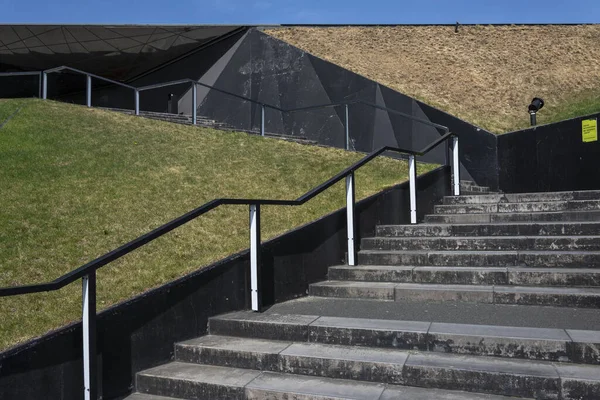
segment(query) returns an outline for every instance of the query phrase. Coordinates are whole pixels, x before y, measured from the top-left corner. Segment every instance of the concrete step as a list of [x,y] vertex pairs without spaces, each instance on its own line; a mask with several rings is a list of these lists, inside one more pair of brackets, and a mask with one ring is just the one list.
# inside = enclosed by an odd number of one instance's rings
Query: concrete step
[[600,269],[554,268],[485,267],[476,267],[426,266],[422,267],[406,266],[344,266],[329,267],[328,280],[339,280],[378,282],[413,283],[475,285],[506,285],[529,286],[561,286],[600,287]]
[[158,396],[147,394],[137,393],[135,393],[125,398],[124,400],[177,400],[174,398],[170,397]]
[[250,313],[242,311],[226,314],[209,319],[208,329],[211,334],[222,335],[232,335],[231,332],[235,331],[241,333],[232,336],[239,336],[278,340],[284,340],[300,342],[308,341],[308,325],[317,319],[319,315],[274,314],[258,313]]
[[480,236],[547,236],[600,235],[600,222],[514,222],[510,223],[466,224],[429,224],[407,225],[381,225],[376,227],[376,237],[424,237],[428,236],[433,237],[440,237],[461,236],[465,237]]
[[466,186],[476,186],[476,183],[474,181],[468,180],[460,180],[460,184]]
[[428,353],[413,354],[407,359],[404,370],[405,384],[431,388],[451,388],[458,390],[475,391],[514,396],[532,397],[538,399],[593,399],[600,395],[600,382],[597,367],[565,365],[539,362],[505,360],[471,356],[462,356]]
[[[378,400],[507,400],[516,399],[518,398],[510,397],[469,392],[455,391],[450,391],[438,389],[428,389],[415,387],[401,386],[394,386],[388,385],[387,389],[386,389]],[[519,399],[524,400],[520,396]]]
[[183,399],[244,399],[246,386],[260,375],[261,371],[198,365],[178,362],[173,362],[140,372],[136,376],[136,390],[141,393],[173,397]]
[[461,195],[470,196],[486,195],[495,192],[488,192],[472,191],[461,189],[461,192],[460,190]]
[[[239,374],[241,370],[232,368],[222,368],[179,363],[172,363],[158,371],[149,370],[152,379],[158,381],[154,390],[163,390],[169,380],[174,380],[179,392],[184,394],[183,399],[229,400],[233,399],[262,400],[339,400],[343,399],[356,400],[409,400],[423,399],[456,400],[460,399],[471,400],[509,400],[509,397],[455,391],[386,385],[380,383],[360,382],[348,380],[267,372],[259,372],[255,378],[245,383],[241,391],[238,386],[229,385],[229,373]],[[163,399],[154,397],[133,397],[146,395],[137,394],[130,397],[134,400],[146,400]],[[219,397],[219,389],[226,394]],[[181,376],[185,368],[186,374]]]
[[573,200],[600,200],[600,191],[589,190],[591,191],[576,191],[554,192],[529,193],[507,194],[496,194],[472,196],[445,196],[443,202],[446,205],[469,204],[482,204],[505,203],[540,202],[570,201]]
[[399,300],[418,301],[451,301],[502,304],[552,306],[565,307],[600,308],[600,288],[552,287],[483,285],[456,285],[378,282],[352,281],[325,281],[309,285],[309,292],[312,296],[382,300],[389,301]]
[[424,219],[424,223],[439,224],[481,224],[510,222],[530,222],[555,221],[576,222],[580,221],[585,222],[596,221],[600,221],[600,211],[596,210],[580,211],[544,212],[499,213],[482,213],[460,214],[438,214],[426,215]]
[[[458,323],[463,324],[511,326],[585,330],[600,331],[600,309],[580,308],[571,308],[567,310],[563,307],[524,305],[513,305],[482,303],[415,301],[399,299],[393,301],[382,301],[345,298],[319,297],[308,296],[274,305],[264,312],[265,314],[284,315],[305,315],[389,320]],[[244,319],[243,314],[239,314],[238,318]]]
[[438,205],[434,206],[434,213],[447,215],[450,214],[478,214],[501,213],[524,213],[543,212],[600,210],[600,200],[574,200],[570,201],[538,202],[504,203],[493,203],[446,205]]
[[[196,354],[209,353],[207,357],[198,356],[191,362],[219,362],[226,359],[228,364],[256,364],[263,355],[249,352],[253,345],[274,349],[269,355],[277,359],[277,362],[268,364],[269,370],[283,373],[350,380],[412,386],[426,376],[435,372],[450,375],[464,375],[459,379],[449,377],[442,382],[432,379],[429,387],[461,389],[471,391],[486,391],[492,394],[506,394],[539,397],[545,389],[544,395],[557,399],[560,395],[560,377],[556,370],[557,366],[551,363],[495,359],[480,357],[425,353],[412,353],[388,348],[384,349],[355,346],[345,346],[314,343],[290,343],[281,351],[281,344],[276,341],[258,341],[251,339],[246,339],[223,337],[211,337],[207,349],[199,339],[194,345]],[[545,332],[549,337],[546,341],[565,343],[568,337],[565,333],[562,341],[550,332]],[[487,385],[479,386],[471,380],[478,375],[487,377]],[[441,335],[452,335],[456,327],[441,326],[435,330],[445,331]],[[600,385],[600,368],[589,366],[599,374],[594,385]],[[521,384],[515,384],[514,379],[526,377]],[[509,388],[502,387],[508,382],[512,383]],[[512,332],[516,335],[526,332]],[[484,326],[479,331],[486,331]],[[505,375],[511,375],[509,380]],[[562,354],[560,348],[557,353]]]
[[491,192],[489,187],[473,185],[466,185],[461,183],[460,187],[461,191],[461,194],[464,190],[464,192],[479,193],[487,193]]
[[411,250],[403,251],[361,250],[358,254],[358,265],[437,266],[476,266],[480,267],[493,266],[511,267],[568,268],[591,268],[600,267],[600,251],[468,251],[464,250],[450,251],[417,251]]
[[445,250],[498,251],[526,250],[539,251],[569,251],[573,250],[588,251],[600,251],[600,236],[580,236],[505,236],[501,237],[495,236],[461,237],[418,237],[414,238],[408,237],[402,238],[378,237],[361,239],[361,249],[366,250]]
[[[311,343],[335,345],[412,350],[538,360],[548,360],[600,365],[600,332],[582,330],[443,323],[424,321],[408,321],[322,316],[304,326]],[[249,321],[255,323],[260,336],[272,326],[263,320],[253,321],[253,315],[236,314],[236,323],[221,327],[217,317],[211,319],[211,323],[220,328],[219,336],[207,336],[178,344],[176,348],[176,360],[181,361],[245,368],[270,369],[266,365],[275,365],[279,362],[276,356],[292,344],[285,336],[274,342],[249,335],[244,326]]]
[[[353,380],[355,385],[364,390],[378,388],[380,393],[365,393],[365,398],[378,399],[386,386],[363,385],[367,383],[389,383],[414,386],[546,399],[590,398],[600,392],[600,368],[596,366],[585,366],[537,361],[517,360],[426,352],[411,352],[387,349],[377,349],[304,343],[294,343],[279,354],[280,362],[275,368],[295,375],[284,378],[301,379],[306,375],[328,379],[333,377]],[[169,391],[171,396],[186,398],[226,398],[230,399],[243,398],[247,391],[261,385],[261,375],[270,373],[229,367],[220,367],[175,362],[137,374],[138,391],[145,393],[162,394]],[[279,392],[293,393],[298,389],[286,385],[277,387]],[[315,396],[318,385],[309,385],[305,380],[299,388],[311,387]],[[343,398],[361,398],[353,393],[353,397],[337,396]],[[572,397],[584,392],[587,397]],[[273,378],[281,377],[280,373],[273,373]],[[318,395],[325,395],[320,389]],[[354,387],[355,394],[359,389]]]
[[[240,368],[245,365],[256,365],[262,362],[260,366],[269,371],[334,378],[383,383],[402,384],[402,369],[408,355],[407,352],[390,349],[379,349],[355,346],[340,346],[306,342],[296,343],[250,339],[232,338],[224,336],[212,337],[198,338],[189,346],[194,348],[188,352],[197,355],[188,362],[228,364],[233,367]],[[271,350],[267,355],[254,350],[253,346]],[[180,351],[179,360],[188,353]],[[203,346],[203,340],[209,342],[209,347]],[[188,361],[188,356],[182,360]],[[264,362],[270,359],[274,362]]]

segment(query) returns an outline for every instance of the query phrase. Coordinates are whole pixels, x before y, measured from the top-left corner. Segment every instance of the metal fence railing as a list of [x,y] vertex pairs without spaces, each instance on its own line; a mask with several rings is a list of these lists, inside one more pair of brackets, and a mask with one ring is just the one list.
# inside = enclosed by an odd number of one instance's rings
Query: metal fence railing
[[446,134],[449,130],[445,126],[389,108],[358,99],[294,108],[284,108],[221,89],[192,79],[183,79],[137,87],[81,70],[66,66],[62,66],[42,71],[24,72],[12,72],[0,73],[0,77],[22,76],[24,75],[39,76],[39,97],[46,100],[48,96],[48,74],[65,71],[85,75],[86,88],[85,105],[92,108],[92,78],[132,90],[134,101],[134,115],[140,115],[140,92],[166,87],[185,84],[189,84],[192,91],[191,101],[192,117],[192,122],[195,126],[198,120],[197,111],[197,90],[198,86],[202,87],[245,101],[261,106],[260,121],[260,135],[265,136],[265,110],[270,109],[287,114],[333,107],[344,107],[344,149],[351,150],[351,138],[349,122],[350,114],[350,106],[359,104],[406,118],[441,130]]

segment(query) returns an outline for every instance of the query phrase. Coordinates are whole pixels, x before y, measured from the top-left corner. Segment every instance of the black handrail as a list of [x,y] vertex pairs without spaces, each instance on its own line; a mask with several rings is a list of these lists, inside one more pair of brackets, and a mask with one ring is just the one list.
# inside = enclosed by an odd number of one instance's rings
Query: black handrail
[[86,72],[78,69],[66,66],[56,67],[51,69],[42,71],[44,73],[49,74],[47,73],[60,72],[66,70],[77,73],[90,76],[94,78],[108,82],[114,84],[134,90],[136,89],[136,87],[114,80],[107,78],[91,73]]
[[382,153],[389,151],[417,156],[422,156],[446,140],[458,135],[448,132],[420,151],[410,150],[386,146],[367,155],[325,182],[310,190],[295,200],[249,199],[222,198],[213,200],[115,249],[50,282],[38,284],[0,288],[0,297],[53,291],[57,290],[91,273],[115,260],[156,239],[186,223],[222,205],[262,205],[299,206],[316,196],[355,171]]

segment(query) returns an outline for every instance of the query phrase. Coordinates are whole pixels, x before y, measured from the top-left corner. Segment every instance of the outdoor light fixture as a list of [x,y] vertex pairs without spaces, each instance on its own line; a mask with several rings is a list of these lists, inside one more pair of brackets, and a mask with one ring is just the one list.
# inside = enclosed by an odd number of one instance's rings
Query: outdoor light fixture
[[544,100],[536,97],[531,102],[531,103],[528,108],[530,116],[531,127],[536,125],[536,114],[539,110],[543,108],[544,104]]

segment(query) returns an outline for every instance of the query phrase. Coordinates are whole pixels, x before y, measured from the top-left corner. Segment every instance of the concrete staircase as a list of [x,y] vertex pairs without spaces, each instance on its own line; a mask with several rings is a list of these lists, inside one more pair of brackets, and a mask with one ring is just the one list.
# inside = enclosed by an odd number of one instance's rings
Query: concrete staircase
[[211,318],[208,335],[175,345],[173,362],[138,373],[133,400],[170,399],[492,399],[521,398],[550,399],[600,399],[600,191],[523,194],[494,194],[471,183],[462,183],[473,195],[446,198],[421,225],[377,226],[376,237],[362,239],[358,266],[332,266],[327,281],[311,284],[308,297],[275,305],[263,313],[237,312]]
[[[187,125],[193,125],[193,119],[192,115],[182,114],[177,114],[160,112],[140,111],[139,116],[146,118],[168,122]],[[198,115],[196,119],[197,126],[199,126],[228,131],[244,132],[252,134],[261,134],[257,131],[247,130],[236,128],[228,124],[224,123]],[[318,145],[318,143],[305,137],[279,134],[271,132],[265,132],[266,137],[290,141],[302,144],[313,145]],[[118,112],[131,115],[134,115],[134,111],[126,109],[112,108],[103,108],[104,110]]]

